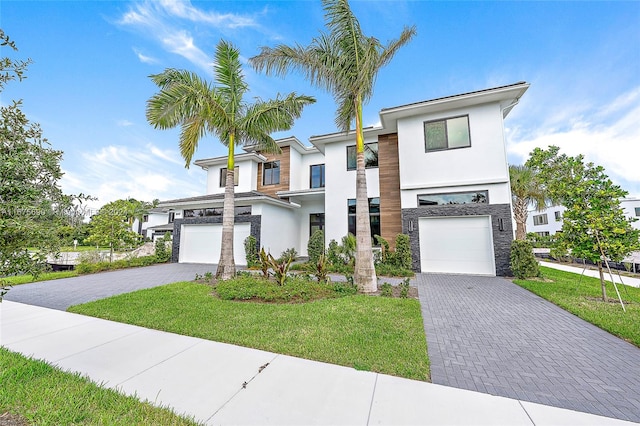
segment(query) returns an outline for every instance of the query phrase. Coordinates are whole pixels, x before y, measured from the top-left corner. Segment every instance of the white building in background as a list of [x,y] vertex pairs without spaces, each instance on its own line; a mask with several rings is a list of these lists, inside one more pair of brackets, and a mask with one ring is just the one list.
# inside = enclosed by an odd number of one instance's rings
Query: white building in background
[[[540,236],[550,236],[561,230],[563,222],[562,218],[566,208],[563,206],[552,206],[540,211],[534,210],[530,210],[528,215],[526,227],[528,233],[532,232]],[[639,219],[631,224],[636,229],[640,229],[640,199],[636,198],[626,198],[619,201],[620,205],[623,210],[627,218],[635,218]]]
[[[392,244],[399,232],[410,236],[414,270],[428,272],[504,275],[509,274],[509,253],[513,235],[510,185],[503,128],[503,121],[529,87],[526,82],[383,109],[380,113],[381,126],[364,129],[371,235],[379,234]],[[294,247],[299,254],[306,255],[309,236],[316,229],[324,230],[327,244],[332,239],[338,241],[349,232],[355,233],[355,133],[327,133],[309,138],[312,146],[306,146],[294,137],[278,140],[283,153],[272,156],[247,146],[236,158],[234,256],[237,264],[246,264],[243,241],[251,234],[256,238],[259,246],[275,255]],[[173,228],[173,262],[217,263],[220,254],[222,211],[226,173],[226,157],[196,160],[195,164],[207,172],[206,195],[159,202]]]

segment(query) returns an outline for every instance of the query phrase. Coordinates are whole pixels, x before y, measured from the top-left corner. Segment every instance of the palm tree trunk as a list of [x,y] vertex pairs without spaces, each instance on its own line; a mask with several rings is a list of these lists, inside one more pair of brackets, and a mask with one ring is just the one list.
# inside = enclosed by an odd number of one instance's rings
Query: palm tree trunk
[[514,210],[514,218],[516,222],[516,240],[526,240],[526,222],[528,214],[527,207],[528,209],[528,204],[524,199],[518,198],[513,206]]
[[356,102],[356,149],[357,153],[356,188],[356,254],[355,261],[354,280],[360,291],[369,293],[377,291],[377,279],[373,259],[371,234],[369,209],[364,152],[364,140],[362,132],[362,103]]
[[216,278],[222,280],[232,279],[236,273],[234,257],[234,213],[234,161],[233,157],[234,153],[234,139],[232,136],[229,145],[229,159],[228,159],[223,208],[223,222],[221,246],[221,254],[216,273]]

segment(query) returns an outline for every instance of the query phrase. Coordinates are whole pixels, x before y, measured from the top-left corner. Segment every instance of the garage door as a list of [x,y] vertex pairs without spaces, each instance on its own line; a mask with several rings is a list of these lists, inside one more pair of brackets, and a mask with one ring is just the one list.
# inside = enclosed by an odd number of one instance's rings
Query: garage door
[[[222,224],[195,224],[193,225],[181,225],[179,263],[218,263],[220,258],[220,252],[222,233]],[[241,265],[246,265],[246,260],[244,248],[244,241],[250,234],[250,223],[243,223],[241,224],[236,224],[234,230],[234,259],[236,264]]]
[[421,266],[422,272],[495,275],[494,257],[490,216],[466,216],[464,217],[435,217],[419,219],[420,251]]

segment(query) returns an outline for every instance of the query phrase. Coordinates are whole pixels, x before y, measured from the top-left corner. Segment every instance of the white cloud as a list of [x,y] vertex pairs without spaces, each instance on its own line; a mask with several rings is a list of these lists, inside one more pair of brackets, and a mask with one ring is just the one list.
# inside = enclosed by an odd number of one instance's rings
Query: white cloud
[[122,127],[128,127],[133,126],[133,122],[130,121],[125,119],[121,119],[116,122],[117,126]]
[[65,174],[60,182],[65,193],[84,193],[99,198],[90,206],[97,207],[114,200],[130,197],[142,200],[150,201],[156,198],[163,199],[172,199],[205,194],[206,176],[204,172],[193,175],[187,173],[182,162],[175,159],[180,156],[169,150],[163,150],[149,143],[144,149],[113,145],[100,148],[97,152],[83,152],[81,166],[76,166],[74,170],[64,169]]
[[133,48],[133,50],[136,55],[141,62],[149,64],[157,64],[159,61],[155,58],[148,56],[144,55],[139,49]]
[[[120,25],[132,28],[155,40],[167,51],[181,56],[207,72],[211,72],[211,59],[197,45],[190,29],[194,28],[194,23],[203,24],[219,30],[225,30],[251,27],[260,28],[254,17],[230,13],[219,13],[215,11],[205,11],[192,5],[190,1],[168,0],[160,1],[148,1],[132,4],[129,9],[118,22]],[[155,58],[149,57],[134,49],[141,62],[150,63],[158,62]]]
[[[637,124],[640,116],[640,88],[635,88],[620,95],[610,102],[593,109],[583,108],[579,114],[574,115],[576,108],[568,108],[568,112],[557,114],[566,120],[561,126],[557,116],[546,118],[540,127],[531,129],[521,125],[507,129],[508,149],[510,156],[517,158],[516,164],[522,164],[528,157],[530,152],[536,147],[545,148],[551,145],[559,146],[562,152],[572,156],[583,154],[587,161],[603,166],[613,181],[629,192],[631,197],[640,195],[640,168],[637,163],[640,156],[640,128]],[[549,113],[554,115],[554,110]]]

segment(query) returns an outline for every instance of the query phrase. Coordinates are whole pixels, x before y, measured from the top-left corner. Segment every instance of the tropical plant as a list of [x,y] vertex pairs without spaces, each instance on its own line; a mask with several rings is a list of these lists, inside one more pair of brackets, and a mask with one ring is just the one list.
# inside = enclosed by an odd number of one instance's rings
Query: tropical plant
[[540,272],[539,265],[533,253],[533,248],[531,242],[524,240],[514,240],[511,247],[510,260],[511,269],[515,277],[519,279],[523,279],[535,277],[540,277]]
[[259,256],[257,248],[257,240],[254,236],[250,235],[244,240],[245,255],[246,261],[249,268],[255,267],[259,265]]
[[525,165],[510,165],[509,170],[514,216],[516,224],[516,240],[525,240],[527,235],[526,226],[529,206],[532,205],[537,210],[543,209],[546,205],[546,193],[543,186],[540,182],[536,173],[533,169]]
[[292,69],[301,71],[312,84],[331,92],[337,105],[335,122],[340,130],[348,133],[354,120],[356,141],[356,221],[357,249],[355,269],[355,281],[360,290],[374,293],[377,289],[377,282],[373,259],[365,167],[365,149],[362,118],[362,106],[370,100],[378,71],[390,62],[396,52],[416,34],[415,27],[404,28],[398,39],[390,42],[385,46],[374,37],[368,37],[363,34],[359,23],[352,11],[347,0],[323,0],[326,24],[329,32],[320,34],[308,47],[279,45],[274,48],[263,47],[259,55],[251,58],[250,62],[256,69],[283,76]]
[[320,257],[324,254],[325,250],[324,243],[324,232],[319,229],[314,231],[309,239],[308,244],[308,255],[310,263],[316,263]]
[[148,100],[146,114],[148,122],[156,128],[165,129],[181,126],[179,146],[181,154],[188,168],[200,140],[207,134],[215,135],[228,150],[227,171],[223,209],[223,226],[220,259],[215,277],[223,280],[235,277],[235,263],[233,255],[234,208],[234,154],[236,145],[253,145],[265,152],[281,152],[270,133],[290,129],[295,118],[300,116],[305,105],[315,102],[314,98],[291,93],[282,98],[278,95],[276,99],[267,101],[257,100],[252,105],[243,100],[248,88],[242,71],[238,49],[222,39],[216,47],[214,71],[217,86],[213,86],[194,73],[185,70],[167,69],[162,73],[149,76],[161,90]]

